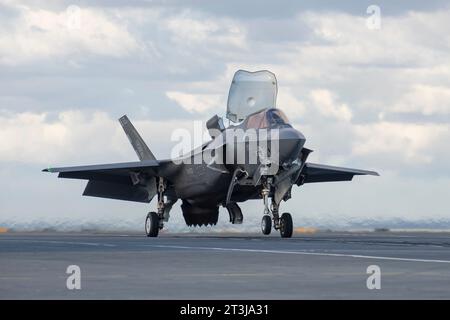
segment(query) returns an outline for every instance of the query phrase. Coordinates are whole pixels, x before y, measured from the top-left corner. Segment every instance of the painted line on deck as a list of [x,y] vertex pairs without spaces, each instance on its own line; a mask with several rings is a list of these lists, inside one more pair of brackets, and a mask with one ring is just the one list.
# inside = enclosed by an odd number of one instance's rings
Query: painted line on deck
[[384,256],[378,256],[358,255],[335,253],[320,253],[316,252],[294,251],[275,250],[253,249],[231,248],[209,247],[195,247],[185,246],[163,245],[144,245],[150,247],[166,248],[179,249],[196,249],[203,250],[222,251],[245,252],[263,253],[282,254],[306,255],[319,256],[346,257],[352,258],[367,259],[384,260],[399,261],[414,262],[437,263],[445,263],[450,264],[450,260],[419,259],[413,258],[388,257]]
[[99,246],[112,247],[116,247],[116,245],[112,244],[102,243],[82,242],[72,242],[66,241],[46,240],[37,240],[17,239],[0,239],[0,241],[18,242],[39,243],[60,244],[77,245],[94,246],[98,247]]

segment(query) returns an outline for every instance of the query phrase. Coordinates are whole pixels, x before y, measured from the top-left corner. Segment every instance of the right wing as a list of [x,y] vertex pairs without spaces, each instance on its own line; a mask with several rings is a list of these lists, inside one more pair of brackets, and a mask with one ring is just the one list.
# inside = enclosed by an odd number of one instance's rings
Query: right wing
[[160,162],[156,160],[144,160],[146,161],[119,163],[107,164],[70,167],[50,168],[44,169],[43,172],[59,173],[58,178],[64,178],[81,179],[92,180],[90,179],[105,181],[120,183],[126,183],[131,182],[130,174],[138,172],[148,174],[153,176],[157,173]]
[[82,195],[89,196],[149,203],[156,192],[156,187],[155,176],[165,176],[164,169],[170,163],[170,160],[161,161],[153,160],[144,160],[146,161],[109,164],[55,168],[50,168],[42,170],[45,172],[58,173],[58,178],[84,179],[89,181]]

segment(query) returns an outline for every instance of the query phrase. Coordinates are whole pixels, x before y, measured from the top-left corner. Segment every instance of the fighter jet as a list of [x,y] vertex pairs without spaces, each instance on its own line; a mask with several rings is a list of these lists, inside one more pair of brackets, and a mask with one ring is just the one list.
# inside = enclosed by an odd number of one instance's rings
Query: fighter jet
[[205,124],[212,138],[199,147],[172,159],[160,160],[156,158],[128,118],[124,115],[119,120],[140,161],[132,162],[44,169],[43,171],[57,173],[59,178],[85,179],[89,181],[82,195],[148,203],[156,196],[156,211],[149,212],[145,221],[145,232],[148,237],[156,237],[169,219],[171,210],[176,201],[181,199],[181,209],[187,226],[215,225],[218,220],[219,206],[227,208],[231,224],[242,224],[243,214],[238,204],[253,199],[260,199],[263,203],[261,229],[263,234],[268,235],[272,229],[278,230],[283,238],[290,238],[293,233],[293,225],[291,213],[280,213],[280,203],[291,199],[291,188],[310,183],[340,181],[350,181],[356,175],[378,175],[377,172],[311,163],[306,161],[312,150],[305,147],[306,140],[303,134],[292,126],[284,113],[276,107],[277,81],[274,74],[266,70],[251,72],[240,70],[234,74],[229,93],[226,116],[231,123],[225,128],[223,119],[215,115]]

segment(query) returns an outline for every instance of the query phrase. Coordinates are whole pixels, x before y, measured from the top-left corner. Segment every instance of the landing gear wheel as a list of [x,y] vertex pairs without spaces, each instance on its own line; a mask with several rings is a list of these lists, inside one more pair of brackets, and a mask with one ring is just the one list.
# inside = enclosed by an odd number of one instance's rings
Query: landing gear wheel
[[147,236],[150,237],[157,237],[159,232],[159,219],[160,219],[156,212],[149,212],[146,218],[145,227],[145,231]]
[[261,226],[262,232],[264,235],[268,235],[271,233],[272,223],[271,217],[268,215],[264,215],[262,218]]
[[280,233],[282,238],[288,238],[292,237],[293,231],[293,224],[291,215],[288,213],[283,213],[280,219]]

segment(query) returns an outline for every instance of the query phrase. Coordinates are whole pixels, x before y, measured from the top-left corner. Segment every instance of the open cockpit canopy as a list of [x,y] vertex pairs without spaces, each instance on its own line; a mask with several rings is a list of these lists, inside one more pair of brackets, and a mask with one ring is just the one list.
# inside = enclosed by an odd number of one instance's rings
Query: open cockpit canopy
[[277,81],[275,76],[272,72],[265,70],[253,72],[242,70],[238,70],[234,76],[230,87],[227,106],[227,113],[226,117],[233,122],[239,122],[245,119],[248,115],[264,109],[276,108],[277,86]]

